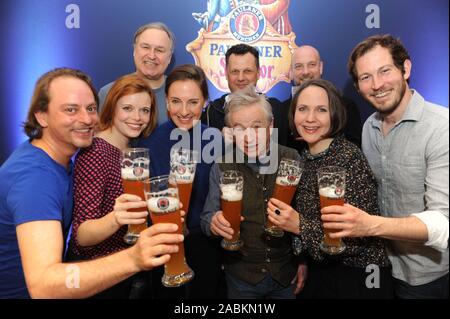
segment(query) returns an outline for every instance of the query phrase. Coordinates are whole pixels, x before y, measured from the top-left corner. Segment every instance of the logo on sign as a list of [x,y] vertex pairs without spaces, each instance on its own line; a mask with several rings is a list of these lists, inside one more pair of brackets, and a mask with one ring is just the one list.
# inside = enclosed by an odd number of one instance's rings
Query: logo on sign
[[196,39],[186,45],[186,50],[192,54],[196,64],[203,69],[207,77],[216,88],[224,93],[229,91],[226,75],[226,68],[225,53],[231,46],[241,43],[245,43],[253,46],[258,50],[260,60],[259,77],[256,85],[258,92],[267,93],[273,86],[282,81],[290,83],[291,54],[296,47],[295,40],[295,34],[292,30],[288,13],[290,0],[207,0],[207,9],[203,12],[195,12],[191,15],[201,26]]
[[243,6],[235,9],[231,12],[230,17],[229,24],[231,33],[234,38],[239,41],[247,43],[252,43],[257,41],[264,35],[266,26],[266,21],[263,13],[257,8],[253,6]]

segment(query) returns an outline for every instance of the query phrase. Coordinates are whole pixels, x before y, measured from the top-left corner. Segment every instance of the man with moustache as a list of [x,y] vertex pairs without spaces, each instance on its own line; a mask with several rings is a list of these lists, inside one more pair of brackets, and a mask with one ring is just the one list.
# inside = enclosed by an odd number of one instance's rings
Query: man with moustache
[[[175,37],[171,30],[162,22],[155,22],[141,26],[136,32],[134,36],[133,49],[133,56],[137,74],[145,80],[152,89],[155,94],[158,114],[158,124],[162,124],[168,120],[165,95],[165,82],[166,76],[164,75],[171,61],[175,46]],[[101,88],[99,92],[100,109],[110,89],[114,83],[114,81]]]
[[354,48],[350,57],[348,67],[356,88],[359,92],[377,111],[367,119],[363,127],[362,148],[374,173],[378,184],[379,204],[381,216],[372,216],[348,204],[324,208],[322,218],[325,227],[336,230],[330,237],[350,237],[377,236],[389,239],[388,252],[391,261],[396,295],[400,298],[449,298],[449,251],[448,247],[449,221],[449,109],[426,101],[418,92],[410,88],[408,82],[411,74],[412,64],[409,54],[400,41],[389,35],[376,35],[365,39]]
[[[304,82],[308,80],[318,79],[322,78],[323,70],[323,62],[317,49],[309,45],[304,45],[295,49],[292,55],[291,68],[291,76],[294,86],[292,86],[292,94],[290,98],[283,102],[283,109],[286,113],[286,118],[292,99],[292,97],[295,93],[297,88]],[[345,107],[347,112],[347,120],[344,132],[346,139],[361,147],[361,134],[362,126],[360,117],[360,113],[356,104],[350,99],[346,97],[342,97],[342,103]],[[304,148],[304,143],[296,141],[293,138],[291,134],[289,137],[289,146],[300,150]]]
[[[0,299],[55,298],[82,298],[91,296],[114,285],[140,271],[163,265],[178,248],[174,244],[182,241],[182,235],[168,234],[178,229],[174,224],[155,225],[141,233],[138,243],[132,247],[100,259],[77,263],[63,263],[65,244],[72,217],[73,196],[72,165],[71,157],[81,148],[91,146],[95,127],[98,121],[97,110],[98,98],[94,87],[89,77],[80,71],[66,68],[59,68],[46,73],[37,81],[24,129],[30,139],[19,146],[0,168],[0,251]],[[137,201],[130,204],[137,208],[146,206],[145,201]]]

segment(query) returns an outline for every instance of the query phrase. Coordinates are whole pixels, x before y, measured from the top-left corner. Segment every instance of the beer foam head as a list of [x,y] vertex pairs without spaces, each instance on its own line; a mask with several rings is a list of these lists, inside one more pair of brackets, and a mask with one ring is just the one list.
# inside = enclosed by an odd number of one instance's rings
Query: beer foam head
[[243,194],[243,192],[236,189],[236,185],[231,184],[227,184],[225,185],[221,185],[221,198],[227,201],[237,201],[242,200]]
[[345,192],[342,188],[330,187],[323,187],[325,188],[320,188],[319,191],[320,196],[330,198],[341,198],[344,196]]
[[297,186],[300,180],[300,176],[297,176],[292,175],[288,176],[284,176],[282,177],[278,176],[276,179],[276,184],[278,184],[284,186]]
[[145,169],[140,167],[122,167],[121,170],[121,175],[123,179],[130,180],[143,180],[149,178],[149,169]]
[[147,204],[149,211],[153,212],[154,213],[169,213],[179,209],[179,202],[178,198],[174,197],[163,196],[159,197],[152,197],[147,200]]

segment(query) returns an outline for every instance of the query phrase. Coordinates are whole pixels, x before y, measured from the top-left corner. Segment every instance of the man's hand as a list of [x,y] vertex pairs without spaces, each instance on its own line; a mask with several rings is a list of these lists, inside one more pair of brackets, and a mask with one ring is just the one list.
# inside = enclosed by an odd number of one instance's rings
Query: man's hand
[[307,277],[307,264],[304,262],[303,262],[299,264],[297,272],[297,275],[296,275],[291,283],[293,284],[296,283],[296,287],[294,291],[295,294],[298,294],[303,288],[305,284]]
[[[211,224],[210,227],[211,233],[215,235],[220,236],[226,239],[231,240],[234,233],[233,228],[232,230],[231,225],[225,218],[222,211],[217,211],[214,215],[211,220]],[[241,215],[241,221],[245,219]]]
[[364,211],[349,204],[344,204],[343,206],[335,205],[326,207],[321,210],[322,213],[321,218],[324,223],[323,227],[332,230],[337,230],[337,232],[333,232],[329,234],[331,238],[354,237],[360,237],[373,236],[374,224],[375,221],[374,216],[370,215]]
[[176,233],[178,226],[174,224],[160,223],[152,226],[140,233],[140,236],[137,242],[130,250],[133,259],[138,268],[142,270],[150,270],[155,267],[161,266],[168,262],[172,253],[178,252],[178,244],[184,240],[184,236]]

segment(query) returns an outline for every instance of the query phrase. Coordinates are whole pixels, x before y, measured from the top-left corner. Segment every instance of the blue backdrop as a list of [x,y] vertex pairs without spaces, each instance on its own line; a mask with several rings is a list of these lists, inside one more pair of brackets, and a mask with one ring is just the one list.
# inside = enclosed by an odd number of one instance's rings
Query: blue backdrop
[[[76,0],[72,1],[54,0],[8,0],[0,2],[0,91],[0,117],[2,121],[0,139],[0,165],[18,144],[26,139],[20,126],[25,118],[35,81],[43,73],[55,67],[65,66],[78,68],[90,74],[97,88],[124,74],[134,71],[132,56],[132,40],[134,32],[139,26],[152,21],[163,21],[174,31],[177,40],[174,58],[170,68],[177,64],[195,62],[185,48],[186,44],[195,39],[200,26],[192,17],[191,12],[205,12],[207,0]],[[296,36],[296,45],[309,44],[318,47],[324,62],[324,78],[332,81],[347,95],[355,99],[361,109],[363,121],[373,110],[356,95],[346,69],[347,58],[353,46],[367,36],[378,33],[390,33],[400,38],[408,49],[413,63],[411,86],[419,91],[428,100],[448,107],[449,97],[448,0],[292,0],[289,9],[289,17]],[[366,27],[367,6],[375,3],[380,9],[380,28]],[[71,4],[76,4],[80,11],[80,28],[66,28],[66,19],[69,14],[65,9]],[[291,85],[279,82],[268,94],[283,100],[288,97]],[[212,99],[223,94],[210,85],[210,94]]]

